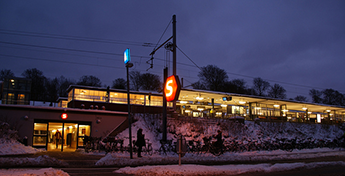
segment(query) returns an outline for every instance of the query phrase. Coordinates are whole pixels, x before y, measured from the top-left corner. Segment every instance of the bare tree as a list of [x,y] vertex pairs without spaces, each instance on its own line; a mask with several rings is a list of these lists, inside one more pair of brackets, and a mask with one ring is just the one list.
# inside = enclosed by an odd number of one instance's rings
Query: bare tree
[[149,73],[143,73],[145,74],[141,74],[140,77],[141,78],[140,81],[141,89],[145,90],[160,91],[162,90],[162,83],[160,81],[160,77],[157,75],[156,75]]
[[228,78],[226,71],[217,67],[217,66],[212,65],[208,65],[206,66],[201,68],[201,70],[198,75],[200,83],[205,85],[205,86],[208,90],[219,91],[221,90]]
[[28,69],[23,72],[22,75],[23,76],[27,79],[31,79],[32,84],[31,85],[31,100],[38,101],[45,101],[45,96],[46,92],[45,83],[47,79],[43,74],[43,72],[35,68],[31,69]]
[[127,84],[126,80],[125,80],[122,78],[118,78],[112,82],[112,87],[110,88],[119,89],[127,89]]
[[76,81],[71,79],[65,78],[64,76],[60,76],[58,79],[57,77],[58,81],[58,86],[59,84],[57,92],[58,97],[67,97],[68,95],[67,89],[68,89],[70,85],[75,84],[76,84]]
[[0,71],[0,81],[4,81],[6,79],[13,78],[15,75],[14,74],[11,70],[7,69],[4,69]]
[[277,98],[284,99],[286,98],[286,91],[283,87],[278,84],[273,84],[275,85],[271,87],[268,91],[268,96],[273,98]]
[[203,84],[199,81],[192,84],[193,89],[206,90],[206,88],[204,84]]
[[307,97],[299,95],[295,97],[294,100],[302,102],[307,102],[308,101]]
[[246,82],[242,79],[233,79],[233,80],[226,82],[223,88],[223,91],[228,92],[234,93],[245,94],[247,93]]
[[89,86],[98,87],[102,87],[102,85],[100,79],[94,76],[90,75],[86,76],[88,75],[85,75],[81,77],[77,83],[79,85]]
[[344,95],[337,91],[332,89],[326,89],[322,91],[323,97],[323,103],[331,105],[338,105],[343,106],[344,104]]
[[59,83],[57,78],[51,79],[49,77],[45,83],[45,85],[47,92],[46,90],[45,101],[46,101],[50,102],[50,106],[52,106],[52,103],[57,101],[58,95]]
[[131,71],[129,74],[130,79],[130,83],[131,89],[138,91],[140,90],[141,86],[141,73],[138,71]]
[[270,83],[266,81],[265,81],[259,77],[258,78],[254,78],[253,83],[254,84],[253,88],[258,95],[261,96],[265,96],[265,92],[270,88]]
[[311,89],[309,92],[309,94],[312,98],[312,102],[315,103],[322,103],[323,99],[322,101],[322,91],[317,90],[315,89]]

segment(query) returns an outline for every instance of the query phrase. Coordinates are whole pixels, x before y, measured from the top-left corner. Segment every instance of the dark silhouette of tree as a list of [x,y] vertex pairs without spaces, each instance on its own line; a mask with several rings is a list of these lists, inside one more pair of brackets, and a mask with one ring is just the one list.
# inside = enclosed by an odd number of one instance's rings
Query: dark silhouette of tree
[[203,84],[199,81],[197,82],[196,82],[191,85],[193,88],[193,89],[206,90],[206,88],[204,84]]
[[284,99],[286,98],[286,91],[283,87],[278,84],[274,84],[273,87],[272,85],[268,91],[268,96],[273,98],[277,98]]
[[233,80],[226,82],[223,87],[223,91],[226,92],[242,94],[246,94],[247,93],[246,82],[242,79],[233,79]]
[[323,97],[323,103],[325,104],[334,105],[338,105],[343,106],[344,104],[344,95],[335,90],[331,89],[326,89],[322,91]]
[[323,102],[322,95],[322,91],[317,90],[315,89],[311,89],[309,92],[309,94],[312,98],[312,102],[315,103],[321,103]]
[[162,83],[160,81],[160,77],[157,75],[156,75],[149,73],[145,73],[140,75],[140,82],[141,88],[142,90],[153,91],[161,91],[162,89]]
[[31,85],[31,94],[30,99],[34,101],[45,101],[45,97],[46,91],[45,83],[47,78],[43,75],[43,72],[35,68],[31,69],[28,69],[23,72],[22,75],[24,77],[27,79],[31,79],[32,84]]
[[130,82],[131,84],[130,85],[132,90],[139,91],[141,87],[141,73],[138,71],[131,71],[129,74]]
[[86,76],[88,75],[85,75],[81,77],[77,83],[77,85],[91,86],[96,87],[102,87],[102,85],[100,79],[94,76],[90,75]]
[[45,83],[45,87],[47,91],[46,90],[45,101],[50,102],[50,106],[52,106],[52,104],[54,101],[55,103],[58,97],[58,95],[59,83],[58,78],[54,78],[54,79],[47,78],[46,82]]
[[75,84],[77,83],[74,80],[66,78],[63,76],[58,77],[60,78],[55,78],[58,80],[58,84],[57,95],[59,97],[68,97],[68,94],[67,89],[68,89],[70,85]]
[[4,81],[6,79],[12,78],[16,76],[14,74],[11,70],[7,69],[4,69],[0,71],[0,81]]
[[295,97],[294,100],[302,102],[307,102],[308,101],[307,97],[299,95]]
[[257,94],[257,95],[262,96],[266,96],[265,93],[270,87],[270,83],[266,81],[265,81],[259,77],[258,78],[254,78],[253,83],[254,84],[253,88]]
[[205,85],[206,89],[214,91],[221,91],[221,90],[223,87],[228,78],[226,71],[217,67],[217,66],[212,65],[208,65],[204,67],[201,67],[201,70],[198,75],[200,83]]
[[122,78],[118,78],[112,82],[112,84],[111,88],[116,89],[127,89],[127,84],[126,80],[125,80]]

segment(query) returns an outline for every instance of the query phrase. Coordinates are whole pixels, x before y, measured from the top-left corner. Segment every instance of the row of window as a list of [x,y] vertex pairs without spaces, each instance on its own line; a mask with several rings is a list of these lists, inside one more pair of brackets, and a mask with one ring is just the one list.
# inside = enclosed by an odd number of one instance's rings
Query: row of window
[[[92,90],[88,90],[75,88],[74,91],[74,98],[73,95],[73,91],[71,91],[70,90],[68,99],[69,103],[72,99],[75,100],[87,101],[96,102],[105,102],[121,104],[127,104],[127,93],[114,92],[110,92],[108,96],[106,91]],[[162,106],[163,104],[163,100],[162,96],[147,95],[141,94],[130,94],[130,103],[133,104],[137,105],[156,106]]]

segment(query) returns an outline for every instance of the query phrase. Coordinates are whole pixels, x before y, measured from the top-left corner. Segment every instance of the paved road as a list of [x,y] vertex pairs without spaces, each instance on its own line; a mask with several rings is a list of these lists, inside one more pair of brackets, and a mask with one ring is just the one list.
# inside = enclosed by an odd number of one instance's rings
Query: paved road
[[[45,154],[63,161],[67,162],[72,165],[68,168],[60,168],[72,176],[90,175],[95,176],[102,175],[108,176],[112,175],[123,176],[127,176],[127,174],[123,174],[113,173],[113,171],[119,169],[119,167],[109,167],[101,168],[95,167],[94,163],[104,156],[100,155],[86,155],[81,153],[73,152],[69,153],[61,152],[44,152],[35,156]],[[264,173],[259,172],[244,174],[239,175],[241,176],[291,176],[289,175],[298,176],[303,176],[307,175],[314,176],[332,176],[345,175],[345,167],[335,166],[329,166],[327,167],[323,167],[311,169],[298,169],[280,172],[276,172]],[[271,163],[291,163],[302,162],[309,163],[318,162],[341,161],[345,161],[345,156],[329,156],[327,157],[321,157],[309,159],[291,159],[287,160],[263,161],[255,161],[257,162],[249,161],[243,161],[239,163],[229,163],[225,162],[215,163],[207,163],[210,164],[215,164],[219,165],[228,164],[248,164]]]

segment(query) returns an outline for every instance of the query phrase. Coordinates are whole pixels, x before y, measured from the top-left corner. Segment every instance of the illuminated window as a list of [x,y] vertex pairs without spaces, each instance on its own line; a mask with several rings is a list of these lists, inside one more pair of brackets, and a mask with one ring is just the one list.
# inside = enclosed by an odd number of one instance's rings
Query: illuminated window
[[84,146],[84,137],[86,136],[90,136],[90,125],[79,125],[78,138],[78,146]]
[[48,132],[47,134],[47,123],[34,123],[34,127],[33,142],[33,146],[39,147],[42,146],[40,147],[46,146]]

